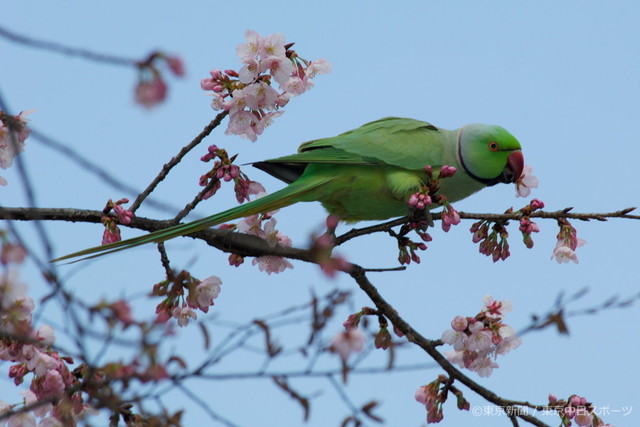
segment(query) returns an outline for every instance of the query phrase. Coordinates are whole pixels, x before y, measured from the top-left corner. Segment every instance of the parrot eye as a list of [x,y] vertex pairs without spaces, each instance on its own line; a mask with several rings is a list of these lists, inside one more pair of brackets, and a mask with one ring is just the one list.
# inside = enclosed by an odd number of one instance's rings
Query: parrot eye
[[498,151],[499,149],[498,143],[495,141],[490,141],[488,145],[489,150],[492,151]]

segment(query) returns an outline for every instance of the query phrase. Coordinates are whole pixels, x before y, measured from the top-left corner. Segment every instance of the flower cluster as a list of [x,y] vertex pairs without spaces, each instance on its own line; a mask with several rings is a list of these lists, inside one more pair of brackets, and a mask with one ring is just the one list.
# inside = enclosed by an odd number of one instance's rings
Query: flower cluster
[[552,255],[551,259],[555,259],[559,263],[568,263],[570,260],[577,264],[579,262],[575,251],[577,248],[586,244],[585,240],[577,238],[577,230],[571,225],[567,219],[562,218],[557,220],[560,229],[557,235],[557,243]]
[[572,421],[582,427],[605,427],[610,425],[604,423],[595,413],[595,407],[583,397],[576,395],[571,395],[567,400],[559,399],[551,393],[549,396],[549,407],[557,411],[561,418],[561,425],[567,427],[572,425]]
[[218,148],[215,144],[208,147],[208,153],[201,157],[202,162],[208,162],[214,159],[220,159],[215,161],[212,169],[208,172],[200,177],[199,184],[202,186],[208,186],[213,180],[212,187],[204,194],[203,199],[207,199],[214,195],[221,187],[221,181],[229,182],[233,180],[235,193],[238,203],[242,203],[249,200],[249,196],[265,192],[264,187],[258,182],[249,180],[247,176],[242,172],[238,166],[233,163],[237,155],[230,157],[225,149]]
[[[24,150],[25,140],[30,135],[30,130],[27,126],[28,121],[27,117],[32,111],[21,112],[16,116],[10,116],[0,111],[0,168],[7,169],[12,165],[14,158]],[[0,176],[0,186],[7,186],[7,180]]]
[[134,216],[133,212],[130,211],[123,208],[122,205],[129,202],[128,198],[123,198],[115,202],[113,202],[110,198],[103,210],[102,224],[106,227],[103,234],[102,245],[120,241],[121,239],[120,230],[114,217],[108,214],[113,210],[117,217],[120,224],[126,225],[130,224]]
[[150,109],[161,103],[166,99],[168,88],[166,83],[158,66],[160,64],[166,65],[174,76],[183,77],[185,74],[184,66],[182,60],[176,56],[168,56],[160,52],[152,52],[147,59],[138,63],[139,75],[137,84],[135,88],[135,101],[144,107]]
[[516,187],[516,197],[522,197],[524,198],[529,196],[532,188],[537,188],[539,183],[538,178],[532,174],[533,168],[529,165],[524,165],[523,171],[521,175],[515,183]]
[[[291,239],[287,236],[275,229],[277,221],[271,216],[276,212],[272,212],[265,214],[258,214],[247,217],[243,219],[237,224],[236,229],[241,232],[260,237],[272,246],[278,245],[291,246],[292,244]],[[252,265],[258,265],[259,270],[268,274],[275,273],[280,273],[289,268],[293,269],[294,267],[286,258],[273,255],[266,255],[254,258]]]
[[[412,261],[420,264],[420,258],[416,252],[416,250],[426,250],[427,246],[423,243],[424,242],[430,242],[432,238],[427,231],[430,222],[425,219],[418,219],[418,220],[407,223],[402,226],[399,233],[395,236],[398,242],[399,254],[398,259],[401,264],[410,264]],[[405,236],[411,231],[415,231],[421,239],[423,242],[419,242],[415,242]]]
[[515,331],[509,326],[502,322],[503,314],[511,310],[511,302],[507,300],[497,301],[490,296],[485,296],[483,309],[474,317],[468,317],[456,316],[451,323],[452,328],[443,332],[441,339],[444,343],[453,345],[454,351],[447,353],[448,359],[452,362],[476,372],[483,377],[491,376],[492,370],[500,366],[493,361],[499,355],[503,355],[516,348],[521,344],[521,339],[515,335]]
[[530,217],[531,213],[537,210],[544,208],[544,203],[537,199],[533,199],[530,203],[521,210],[523,216],[520,220],[520,224],[519,229],[523,236],[523,242],[527,248],[532,248],[534,245],[531,235],[532,233],[540,231],[538,226],[535,222],[531,221]]
[[474,243],[480,242],[479,248],[479,252],[487,256],[492,256],[493,263],[499,260],[505,260],[510,254],[508,240],[508,233],[505,223],[496,222],[491,228],[493,231],[489,232],[490,221],[483,220],[473,224],[470,230],[473,235],[472,239]]
[[424,404],[427,410],[427,423],[439,423],[444,418],[443,411],[443,404],[447,399],[450,390],[456,396],[458,409],[463,410],[469,410],[470,406],[468,402],[463,396],[462,392],[452,385],[452,381],[444,375],[439,375],[437,379],[424,386],[420,386],[416,391],[415,398],[419,403]]
[[453,176],[456,172],[456,168],[452,166],[444,165],[440,167],[435,175],[432,166],[427,165],[424,169],[428,179],[426,184],[418,191],[410,195],[407,204],[418,212],[424,210],[434,203],[436,203],[443,206],[442,219],[442,229],[446,232],[450,231],[451,225],[456,225],[460,223],[461,219],[457,211],[450,204],[445,195],[437,194],[440,188],[440,179],[445,179]]
[[[221,279],[216,276],[211,276],[201,281],[193,277],[187,271],[183,270],[169,278],[154,285],[152,295],[164,297],[164,299],[156,308],[157,322],[165,322],[174,317],[180,327],[187,326],[190,320],[197,320],[197,315],[194,309],[198,309],[207,313],[210,307],[214,305],[214,299],[218,297],[221,291],[220,287],[222,283]],[[187,296],[184,296],[186,290]]]
[[[62,356],[52,348],[55,341],[55,333],[53,328],[47,325],[41,325],[36,331],[32,324],[33,299],[26,295],[27,286],[20,282],[16,268],[24,259],[24,250],[16,250],[16,244],[5,243],[2,247],[2,258],[5,269],[0,275],[0,330],[4,331],[0,343],[0,360],[13,363],[9,368],[9,376],[17,386],[22,384],[27,376],[32,375],[29,390],[22,392],[24,405],[29,406],[43,400],[52,400],[38,406],[31,412],[23,412],[9,417],[9,425],[36,425],[36,418],[41,418],[40,425],[62,425],[62,420],[75,420],[83,416],[87,409],[80,391],[66,394],[69,389],[78,385],[78,379],[70,372],[69,367],[73,362],[71,358]],[[0,401],[0,414],[17,406]],[[5,251],[13,252],[6,255]]]
[[[216,69],[210,72],[211,77],[201,80],[201,89],[213,92],[212,109],[229,111],[229,123],[226,133],[239,135],[254,141],[274,119],[284,112],[277,109],[285,106],[291,97],[299,95],[310,89],[313,85],[312,79],[318,74],[331,72],[331,65],[324,60],[308,61],[301,58],[291,48],[293,43],[286,44],[284,36],[278,33],[264,37],[251,30],[245,32],[247,43],[237,46],[237,53],[244,65],[239,71],[231,70],[220,71]],[[272,86],[272,80],[278,83],[280,91],[276,91]]]

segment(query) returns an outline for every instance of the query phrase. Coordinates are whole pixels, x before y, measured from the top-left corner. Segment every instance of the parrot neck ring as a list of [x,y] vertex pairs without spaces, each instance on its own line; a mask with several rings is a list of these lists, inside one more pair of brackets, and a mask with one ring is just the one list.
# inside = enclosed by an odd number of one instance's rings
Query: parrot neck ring
[[512,183],[517,181],[520,177],[522,173],[524,165],[524,161],[522,153],[519,149],[512,150],[507,159],[507,163],[501,173],[496,178],[483,178],[476,175],[466,166],[462,153],[462,147],[461,140],[464,127],[459,130],[457,145],[457,153],[459,161],[466,173],[467,173],[475,180],[487,186],[492,186],[501,183]]

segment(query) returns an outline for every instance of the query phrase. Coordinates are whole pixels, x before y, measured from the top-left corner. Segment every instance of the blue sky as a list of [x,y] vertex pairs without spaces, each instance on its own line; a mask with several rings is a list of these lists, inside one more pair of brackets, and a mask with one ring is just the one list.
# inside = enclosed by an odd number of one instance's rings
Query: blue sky
[[[315,89],[288,104],[284,113],[255,144],[217,129],[158,190],[156,198],[177,207],[186,204],[198,190],[197,179],[207,168],[199,159],[208,144],[224,146],[244,163],[292,153],[301,142],[339,133],[387,115],[414,117],[451,130],[472,122],[503,125],[521,141],[526,163],[532,165],[541,185],[532,195],[544,201],[549,211],[572,206],[578,212],[606,212],[639,204],[636,167],[640,129],[640,47],[637,28],[640,6],[636,1],[596,2],[417,2],[340,1],[308,2],[175,2],[3,2],[1,26],[31,37],[138,59],[157,48],[183,57],[188,71],[185,80],[170,79],[169,102],[148,113],[135,105],[131,97],[136,75],[132,69],[89,62],[0,41],[0,92],[13,111],[35,109],[31,123],[37,130],[66,143],[136,188],[143,188],[167,161],[208,123],[214,113],[198,83],[213,68],[240,68],[234,49],[249,28],[264,35],[281,31],[305,59],[327,58],[335,71],[317,78]],[[570,294],[588,286],[590,292],[569,309],[595,307],[613,295],[630,296],[638,293],[638,224],[628,221],[573,223],[588,245],[578,250],[580,264],[559,265],[550,259],[558,229],[554,221],[538,221],[541,230],[531,251],[521,246],[516,224],[510,224],[512,257],[499,265],[478,254],[465,222],[446,234],[437,229],[421,264],[405,270],[370,277],[394,308],[426,336],[437,339],[455,315],[475,315],[485,294],[514,301],[514,311],[505,318],[516,330],[527,325],[532,314],[545,314],[561,291]],[[549,392],[565,397],[575,392],[613,411],[603,419],[619,426],[639,424],[640,405],[634,385],[640,378],[637,369],[637,306],[569,319],[570,337],[547,330],[526,335],[520,348],[498,361],[500,368],[482,383],[504,397],[543,404]],[[354,309],[371,304],[347,276],[328,281],[316,267],[295,262],[295,270],[268,277],[247,263],[238,269],[227,266],[227,257],[187,238],[170,244],[174,266],[188,267],[196,277],[219,275],[225,284],[213,312],[199,319],[245,322],[308,300],[311,290],[321,295],[336,287],[354,292]],[[59,268],[71,290],[90,301],[121,296],[138,299],[135,316],[149,316],[154,306],[141,297],[163,274],[154,249],[147,247],[80,266]],[[23,157],[37,191],[39,206],[101,209],[107,199],[125,196],[38,142],[28,140]],[[267,381],[214,383],[199,381],[187,385],[237,425],[260,425],[266,418],[278,425],[299,425],[300,409]],[[357,405],[374,398],[382,402],[378,413],[391,425],[423,425],[426,411],[412,399],[416,387],[433,379],[442,371],[430,369],[414,372],[351,378],[346,390]],[[349,411],[324,380],[300,380],[292,383],[308,395],[321,391],[312,408],[311,426],[336,425]],[[338,252],[366,267],[393,267],[397,256],[395,242],[384,236],[371,236],[346,245]],[[277,214],[279,228],[302,247],[326,216],[319,204],[299,204]],[[102,232],[98,225],[47,223],[57,255],[97,244]],[[460,211],[500,213],[510,206],[522,206],[512,186],[495,186],[455,205]],[[461,413],[449,401],[442,425],[509,425],[508,420]],[[0,189],[2,206],[22,206],[26,200],[16,171],[1,171],[11,184]],[[187,409],[186,426],[210,421],[209,417],[177,391],[168,406]],[[189,328],[170,344],[194,361],[203,356],[188,347],[201,338],[195,328]],[[227,192],[200,205],[192,218],[223,210],[235,203],[231,193]],[[34,295],[43,295],[47,290],[33,266],[22,273]],[[245,170],[272,192],[283,185],[257,170]],[[12,383],[0,379],[0,400],[17,396]],[[421,352],[405,352],[399,361],[407,363],[429,362]],[[143,207],[138,215],[165,218],[171,214]],[[472,407],[487,404],[467,391]],[[43,316],[55,322],[59,315],[52,309]],[[21,224],[23,232],[33,237],[32,226]],[[384,361],[384,355],[374,354],[371,363]],[[629,416],[615,411],[632,406]],[[544,417],[545,422],[557,425],[556,418]],[[243,369],[240,361],[228,370]]]

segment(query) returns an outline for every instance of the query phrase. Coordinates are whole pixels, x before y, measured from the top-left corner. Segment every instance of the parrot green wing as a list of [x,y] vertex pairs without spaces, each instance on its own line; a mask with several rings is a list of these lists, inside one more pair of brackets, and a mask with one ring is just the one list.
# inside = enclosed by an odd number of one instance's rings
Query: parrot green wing
[[340,153],[345,162],[352,162],[362,164],[383,164],[396,166],[411,170],[419,170],[428,165],[436,167],[446,163],[458,167],[458,161],[455,155],[456,136],[458,132],[438,128],[427,122],[405,118],[390,117],[368,123],[360,127],[334,137],[311,141],[301,144],[298,155],[288,156],[288,162],[297,157],[310,159],[309,163],[322,162],[325,151],[329,157],[336,157]]

